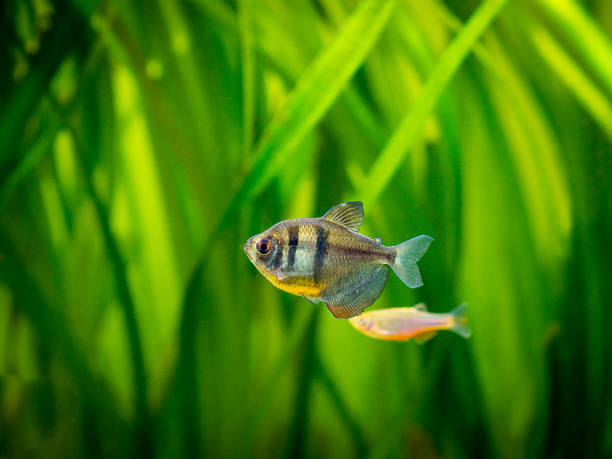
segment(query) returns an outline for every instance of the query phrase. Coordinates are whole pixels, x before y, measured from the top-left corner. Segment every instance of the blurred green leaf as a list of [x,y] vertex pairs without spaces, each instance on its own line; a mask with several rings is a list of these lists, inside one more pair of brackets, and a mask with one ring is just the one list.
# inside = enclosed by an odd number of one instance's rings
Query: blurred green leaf
[[605,86],[608,92],[608,96],[612,98],[612,68],[609,64],[612,60],[612,44],[610,39],[595,21],[586,13],[581,4],[572,0],[539,0],[536,4],[540,6],[546,13],[558,26],[561,33],[567,37],[583,58],[587,61],[594,72]]
[[599,124],[612,140],[612,99],[601,92],[589,77],[548,33],[542,28],[533,27],[531,32],[534,43],[541,56],[552,68],[563,82],[570,88],[580,102]]
[[[612,373],[612,310],[605,303],[612,294],[612,253],[611,80],[612,3],[608,0],[471,1],[451,0],[326,0],[301,2],[236,0],[170,0],[143,5],[136,1],[38,0],[8,2],[0,17],[1,61],[0,159],[0,456],[5,457],[167,457],[276,457],[280,455],[323,457],[611,457],[612,398],[605,395]],[[446,332],[424,345],[375,341],[305,300],[276,289],[259,274],[242,252],[243,240],[286,218],[319,216],[345,196],[365,201],[366,217],[361,234],[380,237],[389,246],[423,232],[437,239],[419,265],[426,285],[413,291],[392,274],[373,309],[426,303],[431,311],[444,312],[467,300],[473,335],[468,341]]]
[[31,117],[39,103],[41,97],[46,91],[51,79],[68,54],[73,52],[80,56],[85,54],[92,42],[91,36],[88,32],[86,18],[82,16],[81,12],[76,10],[70,1],[65,0],[58,2],[55,6],[57,14],[61,15],[62,21],[45,37],[43,49],[37,53],[30,63],[31,69],[22,81],[12,83],[8,88],[2,88],[2,92],[4,101],[0,109],[0,117],[3,121],[0,125],[0,174],[5,175],[10,161],[14,161],[16,147],[23,135],[23,128],[27,120]]
[[[5,232],[0,230],[0,274],[4,282],[10,285],[13,304],[30,322],[37,335],[40,344],[60,359],[68,371],[70,377],[88,410],[83,413],[83,422],[90,422],[88,428],[92,439],[108,438],[114,435],[118,443],[126,440],[128,425],[118,414],[111,396],[104,388],[93,371],[87,356],[80,349],[63,314],[55,306],[50,304],[23,265],[17,261],[18,254],[14,250],[14,245]],[[111,451],[116,449],[111,447]]]
[[256,193],[262,189],[278,171],[288,156],[327,111],[353,74],[361,64],[383,29],[394,6],[394,0],[365,0],[345,23],[335,38],[317,57],[300,78],[283,107],[267,127],[255,151],[248,173],[232,198],[222,221],[224,226],[227,218],[235,212],[236,208],[251,200]]
[[136,438],[136,447],[146,455],[152,450],[151,440],[151,424],[147,398],[148,384],[144,364],[144,360],[139,325],[137,321],[134,303],[131,292],[124,261],[117,242],[112,232],[107,211],[96,191],[91,176],[91,171],[88,170],[81,146],[77,154],[80,158],[80,167],[88,194],[94,205],[112,268],[120,302],[123,312],[134,373],[133,380],[137,416],[136,427],[138,432]]
[[413,103],[408,114],[404,117],[372,167],[370,173],[359,188],[359,195],[364,201],[371,202],[377,199],[399,167],[409,150],[420,134],[427,118],[434,109],[440,96],[465,58],[472,49],[478,39],[503,8],[508,0],[487,0],[480,5],[478,9],[463,27],[454,40],[438,61],[421,92],[418,98]]
[[243,150],[246,155],[251,149],[253,139],[253,135],[255,111],[255,71],[254,64],[255,53],[253,39],[253,21],[252,14],[253,4],[252,0],[241,0],[239,13],[240,25],[242,68],[243,106]]

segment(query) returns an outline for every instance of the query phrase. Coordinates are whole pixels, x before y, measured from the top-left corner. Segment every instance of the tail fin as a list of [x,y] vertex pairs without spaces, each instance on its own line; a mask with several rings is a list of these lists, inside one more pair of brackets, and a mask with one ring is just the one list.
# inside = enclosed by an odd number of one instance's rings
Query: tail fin
[[424,235],[420,235],[394,247],[397,251],[395,261],[392,267],[394,271],[398,276],[408,287],[413,288],[419,287],[423,285],[420,273],[416,263],[420,260],[433,240],[430,236]]
[[454,319],[454,324],[451,330],[465,338],[469,338],[471,333],[471,329],[468,322],[467,311],[467,303],[463,303],[450,312]]

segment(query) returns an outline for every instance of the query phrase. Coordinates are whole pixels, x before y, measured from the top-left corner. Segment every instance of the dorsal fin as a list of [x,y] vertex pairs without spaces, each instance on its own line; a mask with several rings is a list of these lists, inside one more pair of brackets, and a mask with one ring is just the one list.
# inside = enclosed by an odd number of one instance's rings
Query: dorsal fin
[[357,201],[353,202],[342,203],[330,209],[323,217],[325,219],[343,226],[354,232],[358,232],[360,226],[364,220],[363,202]]

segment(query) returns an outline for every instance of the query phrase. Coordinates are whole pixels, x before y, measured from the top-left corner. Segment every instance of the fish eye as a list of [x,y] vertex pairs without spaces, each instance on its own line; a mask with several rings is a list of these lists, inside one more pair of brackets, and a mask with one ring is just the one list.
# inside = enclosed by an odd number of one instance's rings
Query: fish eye
[[262,255],[268,255],[270,252],[272,248],[272,240],[266,238],[262,238],[257,242],[256,247],[257,251]]

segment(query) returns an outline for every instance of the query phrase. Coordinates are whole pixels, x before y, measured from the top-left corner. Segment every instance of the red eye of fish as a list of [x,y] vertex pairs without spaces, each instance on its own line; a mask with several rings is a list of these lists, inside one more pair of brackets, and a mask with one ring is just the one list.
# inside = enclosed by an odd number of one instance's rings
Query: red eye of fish
[[265,238],[263,238],[257,242],[256,247],[257,250],[260,254],[265,255],[269,254],[269,253],[271,249],[272,245],[271,241]]

